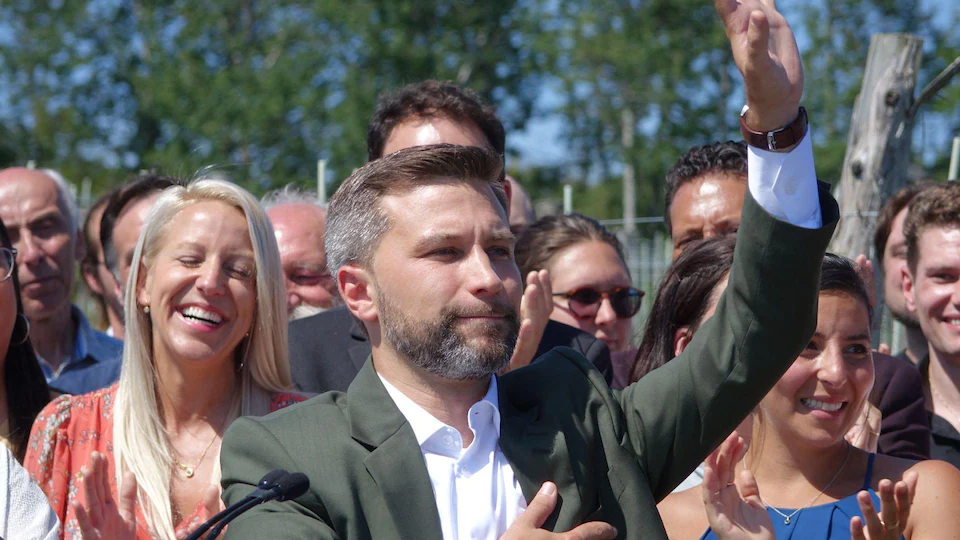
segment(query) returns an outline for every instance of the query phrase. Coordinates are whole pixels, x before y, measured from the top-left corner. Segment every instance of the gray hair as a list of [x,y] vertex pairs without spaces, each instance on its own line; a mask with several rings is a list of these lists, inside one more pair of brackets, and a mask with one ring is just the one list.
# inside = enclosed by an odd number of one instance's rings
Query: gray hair
[[71,227],[70,233],[75,234],[79,227],[79,213],[73,187],[58,171],[51,169],[39,169],[39,172],[43,173],[54,182],[57,190],[59,199],[63,204],[67,220]]
[[287,204],[303,204],[315,206],[321,209],[325,209],[324,205],[320,204],[319,200],[315,192],[304,189],[296,185],[291,183],[280,189],[274,190],[267,193],[261,198],[260,203],[264,210],[268,211],[275,207]]
[[388,217],[379,200],[389,194],[405,192],[419,186],[440,180],[479,181],[490,184],[505,213],[509,212],[502,182],[503,162],[499,155],[487,148],[440,144],[407,148],[367,163],[348,177],[330,200],[325,233],[325,245],[328,267],[335,277],[341,267],[354,262],[368,268],[373,254],[383,235],[392,226]]

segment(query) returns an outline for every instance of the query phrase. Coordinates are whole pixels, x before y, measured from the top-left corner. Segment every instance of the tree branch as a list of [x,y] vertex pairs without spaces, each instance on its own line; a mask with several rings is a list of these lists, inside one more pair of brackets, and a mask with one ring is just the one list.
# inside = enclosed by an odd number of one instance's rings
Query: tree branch
[[908,117],[913,117],[917,112],[920,106],[931,99],[944,87],[949,83],[953,76],[960,72],[960,57],[957,57],[953,62],[924,87],[919,96],[914,102],[908,112]]

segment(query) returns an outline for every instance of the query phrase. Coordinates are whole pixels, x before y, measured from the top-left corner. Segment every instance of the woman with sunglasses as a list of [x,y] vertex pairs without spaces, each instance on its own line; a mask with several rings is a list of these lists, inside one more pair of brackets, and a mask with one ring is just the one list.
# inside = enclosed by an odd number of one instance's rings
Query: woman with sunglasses
[[552,320],[576,327],[605,342],[611,351],[614,365],[614,386],[624,387],[629,372],[618,359],[625,356],[632,357],[628,352],[630,345],[631,319],[637,313],[644,293],[633,287],[622,246],[618,239],[594,219],[576,213],[567,215],[553,215],[542,218],[530,226],[517,241],[516,260],[523,276],[532,271],[548,270],[553,287],[554,308],[550,316]]

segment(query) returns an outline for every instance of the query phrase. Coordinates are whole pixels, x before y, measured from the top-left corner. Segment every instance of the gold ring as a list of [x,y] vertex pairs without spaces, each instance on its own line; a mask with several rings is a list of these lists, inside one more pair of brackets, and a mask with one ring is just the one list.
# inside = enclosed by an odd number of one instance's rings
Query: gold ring
[[896,522],[890,525],[887,525],[881,518],[880,522],[883,527],[886,531],[891,531],[896,530],[899,526],[899,522]]

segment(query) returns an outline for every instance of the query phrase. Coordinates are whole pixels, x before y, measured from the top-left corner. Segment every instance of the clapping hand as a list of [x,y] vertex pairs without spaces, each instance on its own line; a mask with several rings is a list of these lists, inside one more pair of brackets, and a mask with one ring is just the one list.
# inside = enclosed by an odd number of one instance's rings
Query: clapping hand
[[107,457],[95,451],[91,456],[89,464],[81,469],[80,482],[80,489],[83,493],[86,507],[75,500],[71,503],[82,535],[83,540],[123,540],[136,538],[137,521],[136,516],[137,481],[133,473],[128,471],[124,474],[119,492],[119,505],[113,498],[110,487]]
[[903,478],[895,484],[887,479],[880,480],[878,494],[881,501],[881,509],[878,514],[873,505],[872,499],[867,491],[860,491],[857,495],[857,500],[864,518],[853,517],[850,522],[850,531],[852,540],[895,540],[901,537],[906,528],[910,512],[911,503],[915,494],[918,477],[917,472],[911,471],[905,474]]
[[548,270],[531,271],[526,278],[526,286],[521,302],[520,311],[521,323],[517,343],[507,371],[526,366],[533,360],[553,308],[552,286]]
[[793,33],[783,16],[777,11],[774,0],[714,0],[715,7],[724,23],[727,36],[731,44],[734,60],[743,77],[747,104],[750,108],[745,119],[748,126],[757,131],[766,132],[786,126],[796,117],[803,91],[803,70],[798,48]]
[[740,493],[734,480],[736,464],[741,461],[748,447],[741,436],[734,432],[712,453],[706,458],[703,482],[701,486],[702,495],[710,527],[720,540],[775,540],[771,519],[761,499],[756,481],[752,473],[745,469],[740,473]]

